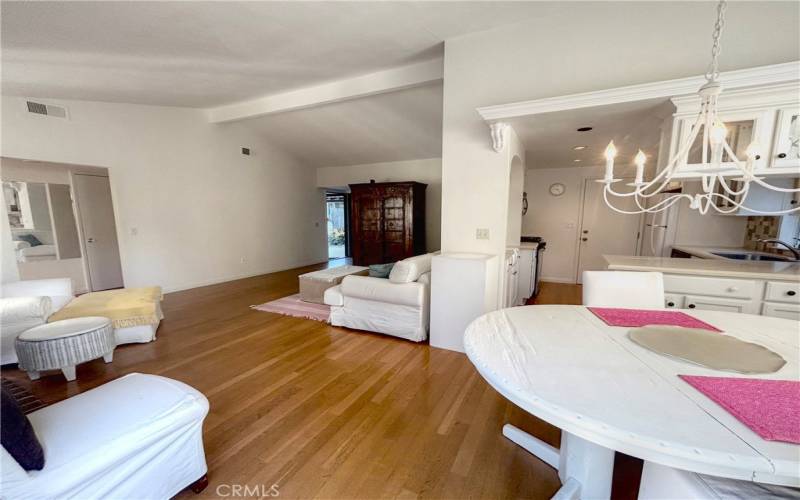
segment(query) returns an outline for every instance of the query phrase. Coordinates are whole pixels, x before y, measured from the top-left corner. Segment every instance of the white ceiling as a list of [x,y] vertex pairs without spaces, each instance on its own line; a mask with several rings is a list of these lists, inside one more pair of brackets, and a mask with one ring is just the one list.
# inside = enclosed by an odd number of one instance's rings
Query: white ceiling
[[2,7],[2,93],[9,95],[197,107],[210,107],[254,98],[441,56],[444,39],[530,18],[538,6],[525,2],[61,2],[3,2]]
[[[541,114],[508,120],[523,143],[526,151],[526,163],[528,168],[547,168],[593,166],[604,164],[603,152],[612,139],[618,151],[618,165],[632,164],[632,160],[639,148],[644,151],[650,162],[655,161],[658,151],[661,122],[674,111],[674,106],[666,99],[658,99]],[[577,128],[587,126],[594,127],[590,132],[578,132]],[[580,151],[574,150],[574,146],[588,146]]]
[[253,127],[271,143],[288,151],[305,164],[316,167],[348,165],[440,157],[442,144],[442,84],[438,83],[425,86],[368,97],[252,119],[245,122],[248,126]]

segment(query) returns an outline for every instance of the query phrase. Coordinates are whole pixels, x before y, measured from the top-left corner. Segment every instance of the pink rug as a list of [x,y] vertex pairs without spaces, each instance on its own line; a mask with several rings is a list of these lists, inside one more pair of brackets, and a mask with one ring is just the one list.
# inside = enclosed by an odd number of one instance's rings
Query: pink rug
[[328,322],[330,315],[330,306],[326,305],[301,301],[298,293],[290,296],[284,297],[273,301],[258,305],[250,306],[256,310],[274,313],[324,322]]
[[679,375],[679,377],[719,405],[764,439],[800,444],[800,385],[799,381]]

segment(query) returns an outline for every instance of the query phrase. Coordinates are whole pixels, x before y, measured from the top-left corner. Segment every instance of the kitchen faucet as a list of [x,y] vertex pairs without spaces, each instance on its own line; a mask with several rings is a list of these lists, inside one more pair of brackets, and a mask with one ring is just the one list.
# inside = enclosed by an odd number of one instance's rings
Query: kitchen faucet
[[800,250],[797,248],[781,240],[775,239],[759,239],[757,242],[778,244],[783,246],[787,248],[794,256],[794,260],[800,261]]

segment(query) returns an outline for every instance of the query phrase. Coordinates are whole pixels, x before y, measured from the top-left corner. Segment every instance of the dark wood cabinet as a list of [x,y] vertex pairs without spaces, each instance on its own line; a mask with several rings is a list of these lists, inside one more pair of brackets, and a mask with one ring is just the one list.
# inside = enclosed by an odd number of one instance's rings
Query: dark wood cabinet
[[351,184],[351,208],[350,212],[351,250],[354,265],[368,265],[395,262],[408,257],[425,253],[425,194],[426,184],[415,182],[393,182],[385,183]]

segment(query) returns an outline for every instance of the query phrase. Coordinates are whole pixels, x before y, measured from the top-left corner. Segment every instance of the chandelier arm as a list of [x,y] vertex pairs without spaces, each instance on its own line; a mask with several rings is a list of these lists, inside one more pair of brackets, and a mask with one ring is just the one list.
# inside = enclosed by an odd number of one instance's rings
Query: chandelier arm
[[737,196],[742,195],[749,191],[749,187],[750,179],[744,179],[744,183],[742,189],[738,191],[732,190],[727,183],[722,175],[719,175],[718,177],[720,184],[727,193],[732,196]]
[[637,211],[628,211],[616,208],[610,202],[608,198],[608,194],[610,191],[607,184],[603,192],[604,200],[609,208],[613,211],[622,214],[629,215],[633,215],[645,213],[654,213],[668,208],[684,198],[691,199],[691,196],[687,194],[676,194],[660,202],[649,209],[644,209]]
[[770,189],[774,191],[786,193],[796,193],[800,192],[800,188],[783,188],[776,186],[770,184],[765,182],[761,179],[757,177],[752,177],[752,181],[766,188]]
[[754,214],[761,215],[784,215],[794,213],[800,211],[800,206],[789,209],[778,211],[764,211],[748,207],[744,203],[746,197],[746,193],[741,201],[737,201],[719,193],[708,193],[709,200],[712,197],[717,197],[729,202],[734,206],[729,210],[724,210],[714,205],[713,205],[718,212],[723,213],[732,213],[741,210],[745,210]]

